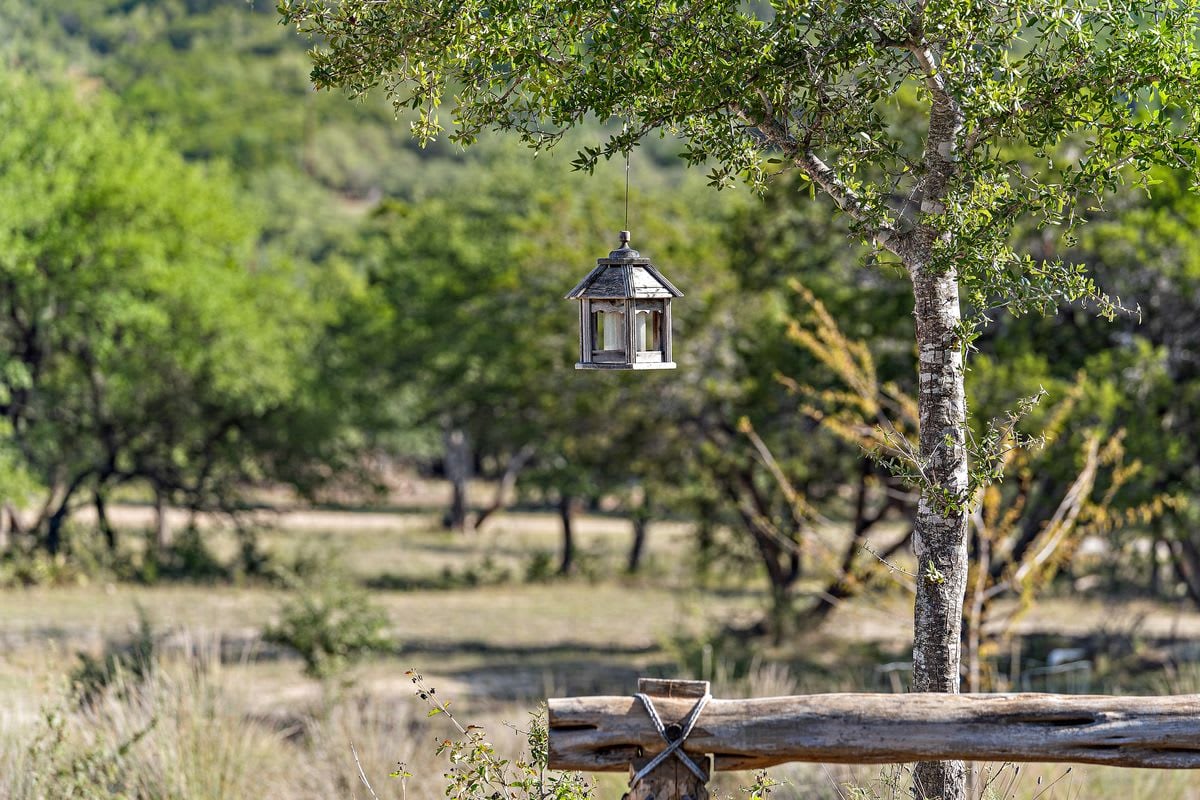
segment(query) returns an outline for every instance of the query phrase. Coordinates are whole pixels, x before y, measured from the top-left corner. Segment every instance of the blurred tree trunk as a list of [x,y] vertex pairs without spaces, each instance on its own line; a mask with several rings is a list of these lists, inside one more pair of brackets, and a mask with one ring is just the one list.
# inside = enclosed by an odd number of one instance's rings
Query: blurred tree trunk
[[[78,475],[68,484],[63,488],[61,497],[56,508],[46,521],[46,532],[44,543],[45,550],[52,555],[59,553],[62,547],[62,539],[63,529],[71,511],[71,502],[77,492],[90,475],[90,472],[83,472]],[[53,497],[58,491],[52,491],[50,500],[47,504],[46,511],[55,506]]]
[[1188,535],[1187,526],[1181,524],[1176,514],[1171,516],[1175,523],[1169,540],[1172,556],[1172,563],[1178,578],[1184,585],[1188,596],[1196,606],[1200,606],[1200,550],[1194,538]]
[[760,556],[770,584],[771,606],[765,626],[765,631],[779,641],[793,621],[794,588],[802,573],[801,547],[800,540],[802,532],[796,525],[783,530],[775,521],[788,522],[789,518],[781,515],[775,519],[767,499],[755,484],[752,468],[744,468],[735,472],[733,479],[726,484],[725,489],[751,537]]
[[444,438],[444,473],[452,488],[452,496],[450,505],[443,519],[443,524],[448,530],[465,531],[467,526],[467,484],[470,472],[470,450],[468,438],[462,429],[452,428],[445,431]]
[[570,575],[574,568],[575,547],[573,526],[575,503],[575,497],[565,493],[560,496],[558,508],[562,526],[562,551],[559,571],[560,575]]
[[1160,544],[1169,547],[1165,537],[1161,518],[1155,520],[1152,530],[1153,534],[1149,550],[1149,559],[1148,590],[1151,597],[1156,600],[1163,596],[1164,592],[1162,570],[1159,555]]
[[112,526],[106,512],[106,499],[101,491],[96,491],[93,495],[93,502],[97,518],[98,529],[104,538],[108,549],[112,553],[116,552],[118,544],[116,531]]
[[632,528],[632,538],[627,561],[627,572],[632,575],[640,570],[645,550],[651,513],[652,504],[650,493],[642,487],[638,486],[632,494],[630,512],[629,516]]
[[642,513],[636,513],[631,518],[633,535],[627,563],[627,573],[636,574],[640,569],[644,553],[649,521],[648,516]]
[[25,531],[15,506],[9,501],[4,504],[3,510],[6,514],[8,521],[8,529],[10,533],[10,538],[15,540],[15,538],[25,533]]
[[48,520],[44,543],[46,551],[52,555],[58,554],[62,545],[62,530],[66,520],[68,506],[64,502]]
[[169,526],[167,516],[166,500],[165,493],[161,488],[156,486],[154,492],[154,539],[157,552],[161,555],[165,552],[169,544]]
[[705,496],[696,503],[696,518],[697,553],[696,564],[697,579],[701,588],[707,588],[716,554],[715,528],[717,521],[717,507],[715,502]]
[[521,472],[535,453],[535,449],[530,445],[525,445],[508,459],[496,489],[492,502],[486,507],[480,510],[472,522],[472,528],[478,530],[490,516],[507,507],[511,498],[515,496],[516,483]]

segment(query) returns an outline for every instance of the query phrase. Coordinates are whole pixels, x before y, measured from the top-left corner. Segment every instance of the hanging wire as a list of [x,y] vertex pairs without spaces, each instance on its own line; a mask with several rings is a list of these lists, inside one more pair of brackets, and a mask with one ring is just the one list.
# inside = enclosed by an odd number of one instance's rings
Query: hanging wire
[[[624,230],[629,230],[629,195],[630,173],[630,160],[631,150],[627,148],[626,153],[625,178],[625,215]],[[628,129],[628,122],[623,123],[623,134],[627,133]]]

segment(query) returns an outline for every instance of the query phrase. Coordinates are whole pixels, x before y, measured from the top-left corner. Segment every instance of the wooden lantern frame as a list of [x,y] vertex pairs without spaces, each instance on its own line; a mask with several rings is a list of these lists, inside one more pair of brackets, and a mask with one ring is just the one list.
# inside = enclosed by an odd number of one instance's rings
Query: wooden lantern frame
[[579,331],[580,356],[575,369],[623,370],[674,369],[671,300],[683,295],[651,262],[629,246],[629,231],[621,231],[621,247],[597,261],[597,265],[566,297],[580,302]]

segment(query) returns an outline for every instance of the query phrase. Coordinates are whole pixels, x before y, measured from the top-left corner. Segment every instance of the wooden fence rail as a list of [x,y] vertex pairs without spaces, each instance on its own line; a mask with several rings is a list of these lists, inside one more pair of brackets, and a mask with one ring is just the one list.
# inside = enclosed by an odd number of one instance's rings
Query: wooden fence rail
[[[810,762],[868,764],[937,760],[1088,763],[1124,767],[1200,769],[1200,695],[1127,697],[1033,694],[977,695],[897,694],[825,694],[740,700],[710,699],[682,749],[690,756],[719,770],[746,770],[799,761]],[[581,771],[624,771],[647,760],[667,745],[635,697],[597,696],[549,700],[549,763],[553,769]],[[684,719],[708,684],[700,682],[642,680],[639,690],[650,694],[664,724]]]

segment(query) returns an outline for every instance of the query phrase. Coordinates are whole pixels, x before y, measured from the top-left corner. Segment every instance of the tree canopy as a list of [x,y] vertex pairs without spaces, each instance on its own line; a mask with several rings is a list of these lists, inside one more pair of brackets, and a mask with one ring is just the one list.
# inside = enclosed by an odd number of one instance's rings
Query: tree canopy
[[116,123],[107,97],[78,101],[65,89],[46,89],[30,80],[9,78],[0,90],[0,118],[7,132],[0,147],[0,166],[7,177],[0,194],[0,277],[4,290],[0,406],[14,445],[48,496],[42,513],[50,550],[58,548],[61,523],[77,502],[128,481],[147,481],[157,493],[206,508],[229,503],[237,483],[258,477],[265,453],[258,427],[282,411],[300,406],[316,372],[306,361],[323,312],[292,276],[260,261],[255,223],[221,169],[187,164],[158,137]]
[[[968,440],[963,358],[977,330],[963,319],[962,294],[980,315],[993,306],[1048,312],[1061,300],[1092,299],[1109,316],[1119,307],[1077,265],[1019,249],[1018,226],[1061,226],[1068,235],[1126,179],[1147,185],[1152,165],[1181,166],[1197,178],[1200,125],[1196,29],[1200,3],[1051,0],[1028,4],[980,4],[964,0],[813,3],[775,2],[768,8],[722,3],[662,2],[413,2],[409,0],[282,0],[281,15],[318,41],[311,78],[317,87],[343,87],[356,95],[381,84],[397,107],[416,110],[415,135],[428,142],[442,130],[437,108],[452,94],[453,140],[469,144],[487,129],[512,130],[535,149],[550,146],[591,117],[622,121],[622,131],[581,149],[576,166],[592,170],[600,158],[625,153],[654,130],[680,135],[688,164],[711,164],[710,180],[720,188],[740,175],[759,188],[773,171],[794,170],[829,197],[850,220],[854,234],[902,263],[913,287],[919,379],[919,441],[911,444],[881,426],[882,461],[920,489],[913,547],[919,561],[914,646],[914,689],[925,691],[957,691],[962,605],[967,585],[967,516],[1002,457],[1003,435],[988,435],[981,450]],[[915,775],[920,794],[948,799],[964,796],[963,766],[926,764]]]
[[[1013,221],[1071,226],[1126,176],[1125,164],[1144,175],[1151,163],[1166,162],[1195,172],[1198,117],[1190,102],[1197,68],[1195,4],[1168,2],[1055,2],[979,4],[958,0],[913,4],[902,0],[821,4],[780,2],[758,7],[738,3],[446,2],[286,0],[279,5],[283,16],[322,41],[314,51],[313,84],[343,87],[357,95],[382,84],[397,107],[420,112],[413,131],[423,142],[435,139],[445,125],[438,110],[452,94],[450,139],[469,143],[489,128],[513,130],[534,147],[547,147],[593,116],[625,122],[626,128],[581,151],[579,165],[588,169],[660,129],[683,137],[688,163],[712,165],[711,177],[719,186],[741,174],[758,186],[779,169],[796,169],[831,196],[867,237],[906,259],[918,227],[954,231],[954,243],[938,247],[937,255],[954,268],[981,308],[996,302],[1043,308],[1056,297],[1081,298],[1092,286],[1069,265],[1030,258],[1010,247]],[[908,95],[923,112],[943,112],[925,132],[895,124],[893,109]],[[1023,147],[1035,158],[1016,158]]]

